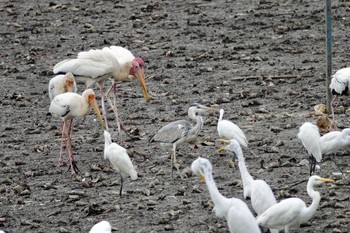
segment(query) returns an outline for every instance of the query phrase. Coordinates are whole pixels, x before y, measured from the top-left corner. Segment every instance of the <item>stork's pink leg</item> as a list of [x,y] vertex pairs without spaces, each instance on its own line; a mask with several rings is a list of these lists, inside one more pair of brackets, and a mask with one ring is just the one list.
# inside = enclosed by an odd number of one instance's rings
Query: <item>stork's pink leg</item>
[[65,135],[65,131],[66,125],[65,121],[63,121],[62,126],[62,132],[61,130],[62,136],[60,151],[60,156],[58,162],[57,167],[59,167],[63,165],[62,158],[63,149],[64,145],[65,144],[67,139]]
[[104,101],[104,90],[102,86],[100,88],[101,100],[102,104],[101,102],[102,108],[102,114],[104,118],[106,130],[108,131],[108,124],[106,111]]
[[70,124],[69,128],[66,133],[67,137],[67,141],[66,146],[68,158],[69,160],[70,166],[69,170],[71,170],[71,174],[74,175],[78,173],[79,171],[78,167],[76,166],[76,162],[75,162],[72,150],[72,143],[71,141],[73,129],[74,121],[72,118]]

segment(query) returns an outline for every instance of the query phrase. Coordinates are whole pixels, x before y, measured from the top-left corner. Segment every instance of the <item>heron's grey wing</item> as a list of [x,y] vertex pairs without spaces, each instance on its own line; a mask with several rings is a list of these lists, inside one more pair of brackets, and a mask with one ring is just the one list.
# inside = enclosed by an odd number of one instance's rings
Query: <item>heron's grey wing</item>
[[158,133],[153,136],[150,140],[150,142],[157,142],[172,143],[176,141],[181,138],[185,137],[190,129],[193,127],[191,123],[185,120],[177,120],[179,121],[172,122],[162,127],[158,132]]

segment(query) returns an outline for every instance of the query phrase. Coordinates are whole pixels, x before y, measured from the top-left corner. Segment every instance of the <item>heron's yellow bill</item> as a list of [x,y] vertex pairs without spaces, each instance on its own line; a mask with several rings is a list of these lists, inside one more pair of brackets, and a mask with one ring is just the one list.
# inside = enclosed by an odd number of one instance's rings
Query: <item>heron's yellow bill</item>
[[201,174],[199,174],[198,177],[199,177],[199,181],[202,183],[205,183],[205,176],[204,176]]
[[335,180],[328,178],[321,178],[320,181],[323,182],[330,183],[334,183],[335,181]]
[[[230,141],[231,140],[223,139],[219,139],[217,140],[225,143],[228,143],[229,145]],[[225,147],[227,146],[222,146],[224,147],[221,147],[215,151],[218,153],[219,153],[224,150],[225,150]]]

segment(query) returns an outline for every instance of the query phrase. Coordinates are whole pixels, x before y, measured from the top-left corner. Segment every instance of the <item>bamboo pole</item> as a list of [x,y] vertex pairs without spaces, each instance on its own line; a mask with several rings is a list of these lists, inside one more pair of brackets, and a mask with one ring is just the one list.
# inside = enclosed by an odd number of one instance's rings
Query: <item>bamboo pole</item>
[[331,13],[331,0],[326,0],[325,12],[326,22],[326,70],[326,89],[327,107],[327,111],[331,113],[331,93],[329,87],[331,81],[332,69],[332,33],[331,28],[332,30]]

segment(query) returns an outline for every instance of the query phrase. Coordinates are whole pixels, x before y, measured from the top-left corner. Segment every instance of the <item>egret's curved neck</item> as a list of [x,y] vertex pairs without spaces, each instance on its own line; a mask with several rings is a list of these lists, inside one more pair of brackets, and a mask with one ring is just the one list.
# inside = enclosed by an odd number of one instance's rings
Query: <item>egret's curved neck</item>
[[204,173],[206,181],[206,182],[210,195],[215,206],[216,215],[219,217],[226,217],[229,209],[229,207],[228,203],[229,199],[223,196],[219,191],[212,176],[212,173],[208,171]]
[[108,145],[112,144],[112,142],[111,137],[106,136],[105,139],[105,147],[110,146]]
[[241,178],[243,183],[243,187],[245,188],[249,187],[254,179],[252,177],[249,172],[247,168],[246,169],[245,161],[242,150],[240,146],[239,146],[235,148],[235,150],[238,160],[239,163],[238,164],[241,175]]
[[302,214],[303,219],[305,219],[305,222],[312,218],[315,214],[321,198],[320,195],[320,193],[314,190],[313,184],[309,182],[307,186],[307,191],[308,195],[312,198],[312,204],[304,210]]
[[223,118],[224,110],[222,109],[220,109],[219,121],[221,121]]

